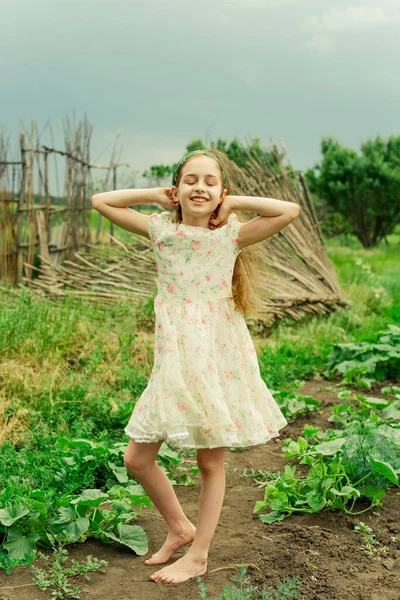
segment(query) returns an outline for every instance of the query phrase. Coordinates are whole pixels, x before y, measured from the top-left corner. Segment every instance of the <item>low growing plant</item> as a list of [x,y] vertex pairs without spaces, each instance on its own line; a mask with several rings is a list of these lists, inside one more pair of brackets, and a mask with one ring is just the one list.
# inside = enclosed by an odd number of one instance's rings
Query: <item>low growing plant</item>
[[323,373],[329,380],[340,374],[345,384],[354,385],[361,389],[370,390],[374,382],[389,379],[394,380],[400,378],[400,327],[389,323],[388,329],[378,332],[378,342],[341,343],[335,344],[327,360],[327,368]]
[[[289,421],[294,421],[298,416],[313,412],[320,412],[321,404],[319,401],[311,396],[306,396],[293,391],[277,390],[272,390],[271,392],[285,418]],[[301,385],[303,382],[295,382]]]
[[[310,436],[309,440],[301,435],[296,441],[284,439],[282,449],[285,457],[309,466],[308,474],[304,475],[297,471],[296,466],[286,465],[283,473],[274,481],[265,486],[264,499],[256,503],[253,513],[257,514],[270,508],[271,512],[259,515],[262,522],[269,523],[284,519],[294,513],[319,512],[323,509],[332,510],[341,510],[349,514],[360,514],[376,506],[381,506],[386,489],[392,485],[399,486],[400,464],[399,444],[400,430],[390,411],[393,407],[389,406],[382,410],[358,397],[361,403],[361,408],[358,412],[350,403],[334,407],[333,420],[338,420],[344,429],[328,430],[325,435],[326,441],[321,441],[321,432],[317,429],[304,428]],[[354,512],[355,501],[361,498],[370,502],[369,506]]]
[[380,542],[376,538],[375,534],[373,534],[373,530],[367,525],[360,520],[359,525],[354,525],[354,531],[360,534],[363,540],[363,544],[362,544],[361,548],[365,550],[368,555],[374,555],[377,551],[377,546],[380,546]]
[[53,587],[51,594],[52,598],[69,598],[80,599],[80,590],[78,586],[72,586],[68,580],[79,575],[83,575],[86,580],[90,581],[90,576],[86,573],[95,571],[108,564],[106,560],[99,560],[88,554],[86,562],[79,563],[75,558],[71,560],[72,567],[67,567],[63,564],[67,561],[68,555],[68,551],[62,547],[53,551],[54,562],[49,562],[50,557],[40,552],[37,554],[45,563],[45,570],[33,565],[29,566],[35,575],[33,579],[41,590],[46,590]]
[[[0,525],[0,541],[3,551],[0,555],[0,567],[9,571],[21,561],[31,562],[39,547],[49,548],[61,543],[83,542],[89,537],[95,537],[106,543],[116,541],[130,548],[137,554],[145,554],[147,550],[147,536],[141,527],[130,524],[140,513],[144,506],[151,507],[152,503],[141,486],[132,478],[122,462],[122,454],[126,448],[126,443],[118,443],[110,447],[103,443],[82,439],[70,439],[58,438],[56,443],[57,453],[63,457],[63,463],[54,474],[50,472],[45,486],[39,483],[36,488],[11,480],[1,492]],[[160,466],[171,480],[173,485],[194,485],[193,475],[199,471],[197,464],[186,467],[179,453],[163,444],[159,450],[158,459]],[[54,486],[58,482],[68,491],[63,494],[54,490]],[[29,474],[32,482],[36,479],[34,472]],[[92,486],[99,481],[99,487]]]
[[244,564],[235,569],[235,574],[230,577],[233,584],[226,584],[222,592],[218,597],[213,599],[209,597],[204,583],[201,578],[197,578],[197,582],[199,586],[199,596],[201,600],[289,600],[301,597],[299,576],[290,577],[285,577],[279,585],[270,594],[265,583],[261,586],[256,586],[251,583],[251,579]]

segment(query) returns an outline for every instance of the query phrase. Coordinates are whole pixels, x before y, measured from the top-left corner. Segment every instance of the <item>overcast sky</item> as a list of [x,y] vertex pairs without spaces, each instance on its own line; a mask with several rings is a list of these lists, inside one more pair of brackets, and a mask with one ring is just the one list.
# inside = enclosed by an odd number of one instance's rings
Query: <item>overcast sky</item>
[[62,118],[75,110],[78,118],[86,112],[94,128],[91,159],[107,163],[115,134],[122,127],[122,159],[127,160],[133,168],[142,170],[153,164],[177,162],[190,140],[200,137],[207,140],[260,137],[264,145],[282,138],[295,167],[299,169],[310,167],[320,159],[320,139],[331,134],[347,145],[358,148],[361,141],[378,134],[400,133],[400,0],[129,0],[0,0],[1,123],[16,140],[20,117],[28,127],[33,117],[42,129],[49,118],[59,143]]

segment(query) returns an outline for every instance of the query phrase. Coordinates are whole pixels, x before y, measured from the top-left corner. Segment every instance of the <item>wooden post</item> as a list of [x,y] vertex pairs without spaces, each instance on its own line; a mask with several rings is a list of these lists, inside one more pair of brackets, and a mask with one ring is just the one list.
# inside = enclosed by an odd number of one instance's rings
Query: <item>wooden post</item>
[[33,179],[34,175],[35,154],[34,141],[34,135],[36,127],[36,121],[33,120],[32,124],[30,140],[28,172],[27,170],[28,178],[28,185],[27,206],[28,210],[26,214],[26,228],[28,243],[27,257],[25,264],[25,276],[28,280],[32,278],[32,268],[26,265],[33,265],[35,256],[36,241],[37,235],[37,225],[35,216],[34,205]]
[[18,203],[16,221],[16,232],[15,241],[17,256],[17,261],[15,277],[15,284],[19,284],[22,279],[24,258],[23,253],[23,249],[21,245],[22,239],[22,221],[23,217],[22,206],[24,201],[26,184],[27,172],[25,141],[24,135],[20,134],[20,144],[21,156],[22,170],[21,185],[18,199]]
[[[116,190],[117,186],[117,168],[114,164],[113,171],[113,190]],[[110,221],[110,235],[113,236],[114,236],[114,223]],[[112,238],[110,238],[110,245],[113,241]]]
[[47,239],[50,240],[50,199],[49,186],[48,163],[48,152],[44,152],[44,187],[46,204],[45,219],[45,223],[47,234]]

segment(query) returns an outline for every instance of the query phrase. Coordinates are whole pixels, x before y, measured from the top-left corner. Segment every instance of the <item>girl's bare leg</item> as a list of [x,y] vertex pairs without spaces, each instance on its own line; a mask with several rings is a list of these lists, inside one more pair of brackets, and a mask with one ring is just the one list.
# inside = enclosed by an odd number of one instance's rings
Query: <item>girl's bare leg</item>
[[152,501],[166,521],[168,529],[167,539],[159,551],[144,562],[149,565],[166,563],[175,551],[180,547],[191,542],[195,537],[196,528],[184,514],[171,483],[166,475],[155,462],[162,440],[154,443],[138,443],[130,438],[124,458],[124,463],[129,472],[139,481]]
[[150,578],[157,582],[177,584],[191,578],[206,574],[208,551],[219,519],[225,492],[224,447],[212,449],[199,449],[197,455],[198,464],[201,471],[202,483],[196,532],[193,543],[185,555],[174,563],[155,572]]

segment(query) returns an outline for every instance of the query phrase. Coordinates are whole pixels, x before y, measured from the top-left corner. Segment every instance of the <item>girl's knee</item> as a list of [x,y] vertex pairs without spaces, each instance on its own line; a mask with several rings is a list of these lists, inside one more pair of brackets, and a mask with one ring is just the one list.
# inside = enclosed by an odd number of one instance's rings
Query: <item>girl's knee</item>
[[154,466],[158,452],[158,450],[162,442],[154,444],[140,444],[130,440],[126,451],[123,460],[125,466],[130,473],[135,476],[139,475]]
[[199,468],[202,473],[210,473],[215,472],[219,470],[224,469],[224,448],[216,448],[214,449],[199,449],[197,453],[197,463]]
[[154,461],[143,460],[142,458],[124,454],[124,464],[127,469],[131,474],[135,476],[139,475],[144,471],[148,470],[154,463]]

